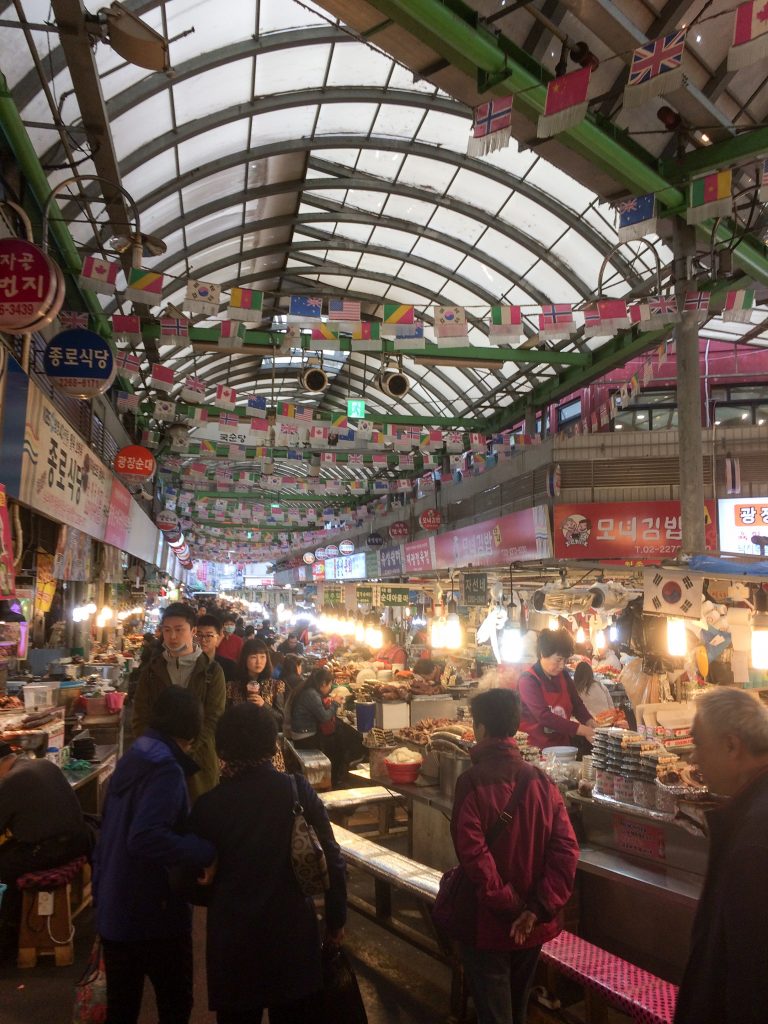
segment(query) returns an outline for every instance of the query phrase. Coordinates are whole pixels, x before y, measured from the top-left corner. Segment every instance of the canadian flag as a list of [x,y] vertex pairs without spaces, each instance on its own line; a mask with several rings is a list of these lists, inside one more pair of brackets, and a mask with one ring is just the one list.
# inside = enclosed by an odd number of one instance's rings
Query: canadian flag
[[237,398],[237,394],[235,389],[224,385],[217,385],[214,405],[218,408],[230,411],[235,409]]

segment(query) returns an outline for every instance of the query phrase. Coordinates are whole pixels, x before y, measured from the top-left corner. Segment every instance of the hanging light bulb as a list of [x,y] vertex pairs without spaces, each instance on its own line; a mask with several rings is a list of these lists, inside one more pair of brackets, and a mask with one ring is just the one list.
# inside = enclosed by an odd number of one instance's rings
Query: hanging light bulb
[[753,668],[763,670],[768,669],[768,594],[760,587],[755,594],[755,611],[752,618],[751,663]]
[[548,622],[548,629],[553,630],[557,630],[559,627],[559,620],[557,616],[550,616]]
[[677,618],[667,618],[667,644],[669,656],[682,657],[686,655],[688,650],[687,637],[687,633],[684,620]]
[[596,633],[594,639],[594,646],[595,650],[599,651],[603,651],[606,646],[606,635],[604,630],[600,629]]
[[618,628],[615,623],[610,626],[608,633],[608,637],[611,643],[616,643],[619,639],[619,633]]
[[576,632],[575,637],[575,642],[580,645],[584,644],[586,639],[586,635],[583,626],[579,626]]
[[515,663],[521,660],[522,652],[522,635],[520,629],[508,623],[501,631],[500,638],[500,654],[502,663],[507,664]]

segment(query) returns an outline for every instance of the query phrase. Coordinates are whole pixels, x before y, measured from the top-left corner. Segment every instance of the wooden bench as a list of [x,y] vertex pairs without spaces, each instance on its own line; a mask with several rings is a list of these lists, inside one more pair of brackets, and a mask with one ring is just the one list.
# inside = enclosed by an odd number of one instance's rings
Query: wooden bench
[[542,947],[541,962],[552,967],[582,986],[585,996],[586,1021],[596,1024],[605,1017],[601,1008],[606,1003],[622,1011],[639,1024],[672,1024],[678,988],[643,969],[580,938],[572,933],[565,931]]
[[[346,863],[372,876],[374,880],[374,903],[352,893],[348,897],[349,907],[417,948],[451,967],[450,1022],[461,1024],[467,1020],[467,991],[462,967],[453,943],[434,929],[430,911],[436,897],[442,873],[391,851],[338,825],[334,825],[334,834]],[[603,1008],[606,1003],[622,1011],[639,1024],[672,1024],[677,987],[567,931],[542,946],[541,963],[578,983],[585,991],[586,1024],[599,1024],[604,1018]],[[414,898],[427,926],[428,935],[423,934],[392,917],[392,889],[399,890]],[[556,1013],[553,1019],[564,1019]]]
[[[84,856],[56,868],[28,873],[18,878],[17,885],[23,896],[18,945],[17,964],[18,968],[31,968],[36,966],[38,955],[54,955],[56,967],[72,965],[74,959],[73,946],[74,928],[72,921],[91,903],[91,869]],[[41,892],[50,894],[52,905],[51,914],[39,914],[39,900]]]
[[378,834],[385,835],[389,833],[391,812],[397,806],[402,804],[391,791],[381,786],[360,787],[322,793],[320,795],[332,822],[337,823],[346,828],[351,817],[360,809],[375,806],[378,812]]
[[288,738],[284,736],[282,746],[287,770],[299,773],[306,777],[315,790],[320,791],[330,790],[332,785],[331,774],[331,763],[329,759],[322,751],[313,749],[297,749]]

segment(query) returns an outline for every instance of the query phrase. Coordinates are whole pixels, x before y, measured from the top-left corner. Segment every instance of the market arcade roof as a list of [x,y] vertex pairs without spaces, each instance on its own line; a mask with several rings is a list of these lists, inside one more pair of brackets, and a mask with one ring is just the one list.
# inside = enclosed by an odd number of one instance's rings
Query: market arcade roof
[[[554,349],[600,353],[588,367],[489,361],[486,319],[493,304],[583,303],[596,295],[601,266],[608,259],[603,294],[620,297],[654,290],[655,271],[648,252],[616,251],[615,212],[608,201],[637,192],[644,175],[672,182],[676,144],[698,168],[717,167],[719,155],[743,152],[741,182],[751,181],[750,155],[767,150],[765,70],[760,63],[733,74],[724,66],[734,3],[609,1],[475,2],[451,11],[437,0],[327,0],[323,5],[297,0],[175,0],[124,4],[170,40],[171,76],[125,64],[110,48],[58,38],[58,27],[83,17],[79,0],[54,0],[52,20],[48,0],[0,3],[3,70],[35,148],[52,184],[74,174],[101,174],[124,185],[139,207],[142,230],[165,240],[167,254],[145,264],[168,275],[164,302],[180,306],[188,277],[265,291],[264,329],[282,326],[292,293],[360,299],[364,317],[381,317],[383,302],[413,303],[429,325],[433,303],[463,305],[474,322],[468,335],[479,365],[426,365],[406,357],[405,368],[417,383],[399,403],[372,386],[377,356],[327,352],[324,364],[332,383],[316,405],[325,410],[344,408],[347,397],[365,396],[372,414],[407,413],[430,423],[430,416],[510,422],[528,401],[543,402],[638,351],[637,339],[575,336]],[[604,148],[589,149],[587,130],[539,143],[530,109],[518,103],[513,133],[524,142],[480,159],[465,155],[473,106],[541,67],[551,75],[562,45],[555,32],[586,43],[599,60],[589,130]],[[300,389],[301,353],[269,356],[160,345],[157,355],[181,377],[194,371],[211,388],[219,382],[281,400],[308,401]],[[629,116],[620,103],[631,48],[692,21],[687,85]],[[103,251],[111,234],[97,186],[87,185],[88,205],[64,204],[80,251]],[[759,285],[768,285],[768,261],[759,239],[766,220],[758,216],[735,254]],[[707,335],[765,345],[764,317],[757,309],[750,324],[709,323]],[[477,77],[494,47],[503,52],[506,83],[480,93]],[[655,116],[662,101],[678,110],[691,130],[673,137]],[[671,251],[659,241],[663,279],[668,278]],[[94,102],[93,74],[97,74],[104,105]],[[702,243],[701,268],[706,269],[709,245]],[[121,310],[104,297],[105,311]]]

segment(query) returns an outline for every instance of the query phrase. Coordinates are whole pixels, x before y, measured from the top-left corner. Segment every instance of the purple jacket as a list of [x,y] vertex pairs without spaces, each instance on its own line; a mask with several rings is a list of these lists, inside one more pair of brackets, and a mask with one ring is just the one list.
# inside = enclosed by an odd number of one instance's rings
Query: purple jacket
[[[570,675],[566,670],[553,677],[549,677],[538,662],[520,676],[518,688],[522,706],[520,729],[528,734],[531,744],[542,748],[561,745],[572,745],[573,738],[577,733],[579,723],[586,724],[592,716],[577,693]],[[562,708],[562,713],[553,712],[552,707]]]

